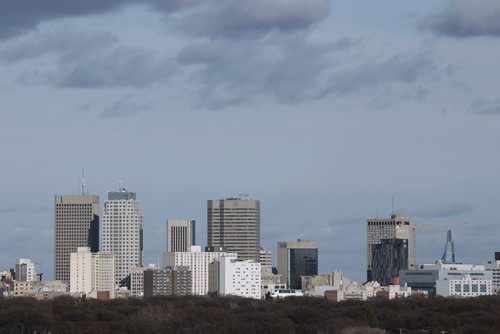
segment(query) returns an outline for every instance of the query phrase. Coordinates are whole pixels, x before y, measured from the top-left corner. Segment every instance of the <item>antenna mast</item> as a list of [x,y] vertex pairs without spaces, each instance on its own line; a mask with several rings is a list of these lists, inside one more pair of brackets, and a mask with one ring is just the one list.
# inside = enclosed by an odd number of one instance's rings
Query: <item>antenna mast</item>
[[84,174],[84,170],[82,167],[82,176],[81,180],[82,184],[82,195],[85,195],[85,183]]

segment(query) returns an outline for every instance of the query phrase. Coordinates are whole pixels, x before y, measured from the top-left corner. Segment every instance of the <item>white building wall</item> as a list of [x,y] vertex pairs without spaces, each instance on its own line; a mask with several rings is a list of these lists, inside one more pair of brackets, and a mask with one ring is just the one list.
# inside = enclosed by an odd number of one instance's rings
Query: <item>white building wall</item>
[[261,299],[261,292],[260,288],[261,280],[261,264],[257,262],[249,260],[243,261],[236,261],[232,258],[226,257],[222,257],[217,260],[220,262],[220,270],[219,274],[220,284],[219,296],[226,296],[230,295],[257,299]]
[[237,255],[236,253],[216,252],[201,252],[200,246],[191,246],[191,252],[168,252],[164,253],[164,257],[163,266],[189,266],[192,273],[192,293],[195,295],[208,295],[208,265],[215,259],[224,256],[236,259]]
[[436,281],[436,295],[447,297],[462,297],[466,298],[471,297],[475,297],[493,294],[492,289],[492,280],[481,280],[471,279],[465,276],[461,279],[451,280],[445,279]]
[[[26,281],[28,282],[32,282],[37,281],[36,264],[29,259],[21,258],[16,261],[16,278],[18,281],[20,276],[26,277]],[[22,274],[21,272],[17,271],[22,271]]]
[[138,202],[132,198],[128,200],[106,200],[104,204],[103,227],[103,252],[115,254],[115,284],[118,285],[120,281],[128,275],[130,267],[143,266],[144,259],[143,250],[141,247],[141,238],[144,222],[144,218]]
[[89,294],[93,289],[93,261],[92,254],[89,247],[78,247],[76,252],[70,253],[70,293],[80,293]]

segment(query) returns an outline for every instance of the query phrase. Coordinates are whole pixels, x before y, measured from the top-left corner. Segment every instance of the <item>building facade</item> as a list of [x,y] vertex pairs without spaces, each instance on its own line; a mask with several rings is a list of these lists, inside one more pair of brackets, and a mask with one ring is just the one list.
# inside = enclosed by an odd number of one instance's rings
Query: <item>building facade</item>
[[[165,252],[163,258],[163,267],[186,266],[190,268],[192,276],[192,294],[197,295],[208,295],[208,265],[215,259],[224,256],[235,259],[237,258],[236,253],[228,253],[219,249],[211,248],[215,251],[208,251],[202,252],[200,246],[192,246],[190,252]],[[208,246],[206,250],[211,250]]]
[[167,247],[166,252],[185,252],[189,251],[191,246],[195,245],[195,220],[168,219],[166,223],[167,227],[166,243]]
[[440,281],[461,280],[463,276],[467,276],[471,280],[487,280],[492,281],[492,272],[485,270],[484,266],[468,264],[445,264],[441,261],[439,261],[435,264],[425,264],[420,266],[418,270],[400,270],[400,285],[411,287],[413,291],[424,291],[430,296],[438,294],[437,287],[437,282]]
[[250,260],[237,260],[233,258],[224,256],[216,259],[209,265],[209,294],[220,296],[237,296],[247,298],[261,299],[261,263]]
[[178,267],[155,268],[146,268],[144,271],[144,298],[155,296],[183,296],[192,294],[192,275],[189,267],[177,266]]
[[272,253],[270,250],[266,250],[262,248],[261,247],[260,253],[261,273],[261,277],[271,277],[273,276],[272,269]]
[[229,252],[238,254],[238,259],[245,260],[253,260],[259,262],[260,258],[260,202],[257,200],[253,200],[242,198],[228,198],[230,199],[212,200],[208,200],[207,205],[207,240],[207,245],[217,247],[226,247]]
[[301,289],[302,287],[301,276],[313,276],[318,275],[318,244],[313,241],[307,241],[299,239],[295,242],[278,242],[278,274],[282,276],[282,282],[287,284],[290,289]]
[[492,288],[492,280],[490,279],[473,278],[469,275],[465,274],[459,276],[452,279],[441,279],[436,281],[436,295],[447,297],[460,297],[465,298],[482,296],[489,295],[493,295]]
[[103,252],[115,254],[115,285],[124,285],[124,280],[129,274],[129,269],[132,267],[143,266],[144,261],[143,244],[143,232],[144,218],[138,202],[136,199],[136,193],[129,192],[124,188],[120,188],[118,192],[108,192],[108,198],[104,203],[103,226]]
[[367,281],[373,281],[372,268],[372,259],[373,245],[380,244],[382,239],[402,239],[409,240],[410,232],[410,221],[397,215],[393,215],[388,219],[368,219],[367,222]]
[[55,216],[54,239],[54,267],[55,279],[70,284],[70,254],[77,251],[77,247],[89,247],[93,253],[99,251],[99,197],[91,195],[55,195]]
[[79,247],[76,252],[71,253],[70,258],[70,271],[71,275],[70,286],[70,293],[83,294],[91,298],[108,300],[115,298],[115,277],[114,273],[115,265],[115,257],[113,254],[101,253],[92,253],[89,247]]
[[36,272],[36,264],[29,259],[25,259],[21,258],[16,261],[15,273],[16,281],[20,281],[29,282],[37,281],[39,280]]
[[377,281],[380,285],[385,286],[392,285],[395,278],[399,276],[399,271],[409,269],[409,247],[407,239],[382,239],[380,244],[373,245],[372,262],[372,280]]

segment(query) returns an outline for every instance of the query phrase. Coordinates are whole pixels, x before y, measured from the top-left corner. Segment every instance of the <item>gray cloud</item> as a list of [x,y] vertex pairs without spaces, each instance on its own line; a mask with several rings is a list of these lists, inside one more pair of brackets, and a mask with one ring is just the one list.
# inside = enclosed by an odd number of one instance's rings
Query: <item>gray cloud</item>
[[399,83],[413,83],[435,68],[434,62],[428,54],[417,54],[406,53],[396,55],[384,61],[378,62],[369,62],[363,63],[351,69],[338,71],[332,75],[330,79],[321,95],[339,95],[359,92],[364,89],[377,88],[382,84]]
[[49,65],[42,67],[38,64],[31,70],[27,66],[20,78],[27,82],[45,80],[58,87],[88,88],[109,87],[143,87],[167,81],[172,74],[173,68],[170,60],[143,49],[121,46],[117,38],[106,33],[82,33],[64,29],[60,29],[46,33],[37,33],[9,43],[0,50],[0,60],[6,63],[16,63],[45,56],[49,57],[50,61]]
[[183,13],[179,22],[183,29],[189,28],[192,33],[216,35],[226,34],[240,35],[252,32],[260,32],[274,30],[293,30],[307,28],[327,16],[329,12],[329,0],[250,0],[243,2],[236,0],[110,0],[103,1],[99,0],[72,1],[60,0],[25,0],[21,1],[0,1],[0,40],[23,34],[35,28],[41,23],[62,18],[101,14],[116,11],[126,6],[137,5],[143,5],[163,15],[178,12],[185,8],[190,8],[189,13]]
[[213,1],[206,1],[203,6],[199,6],[191,13],[180,18],[177,23],[181,31],[197,35],[217,37],[239,37],[249,35],[256,36],[273,31],[294,31],[306,29],[314,25],[328,16],[330,11],[330,5],[328,0],[248,0],[243,2],[235,0],[217,0]]
[[474,211],[474,207],[470,204],[459,202],[453,202],[441,207],[433,208],[422,208],[415,211],[411,213],[411,217],[412,216],[427,218],[446,218],[471,213]]
[[101,118],[105,118],[126,117],[141,113],[149,110],[153,107],[150,102],[133,95],[128,94],[119,100],[114,103],[100,114]]
[[500,36],[500,2],[497,0],[477,0],[473,1],[467,0],[450,0],[448,6],[440,12],[424,19],[420,23],[420,28],[431,30],[438,34],[446,35],[454,37],[466,37],[486,35],[493,36]]
[[34,28],[43,21],[66,17],[72,17],[107,12],[115,10],[119,8],[123,5],[132,1],[128,0],[108,0],[104,1],[98,0],[73,1],[59,0],[46,0],[42,1],[34,0],[25,0],[21,1],[0,1],[0,39],[20,35]]
[[489,101],[487,100],[480,99],[471,104],[470,111],[473,113],[480,115],[500,115],[500,99],[496,100]]
[[206,42],[190,45],[181,50],[178,56],[178,63],[191,69],[189,81],[197,87],[199,96],[198,100],[203,102],[204,107],[219,108],[242,103],[257,103],[259,98],[277,100],[275,101],[290,103],[313,99],[322,83],[326,80],[328,71],[334,62],[334,55],[348,50],[359,42],[348,38],[343,38],[329,44],[316,44],[309,41],[306,34],[294,34],[287,36],[274,36],[256,40],[217,39]]

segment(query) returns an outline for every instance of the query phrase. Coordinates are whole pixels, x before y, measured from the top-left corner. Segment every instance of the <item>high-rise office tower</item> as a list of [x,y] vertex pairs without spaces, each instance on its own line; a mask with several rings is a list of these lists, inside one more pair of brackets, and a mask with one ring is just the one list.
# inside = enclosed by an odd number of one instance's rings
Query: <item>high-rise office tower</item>
[[444,253],[442,257],[442,261],[446,264],[452,264],[457,262],[455,262],[454,243],[452,237],[452,231],[448,229],[447,234],[447,241],[446,241]]
[[166,252],[186,252],[190,251],[191,246],[195,245],[195,220],[168,219],[166,225],[167,223],[167,247]]
[[77,247],[89,247],[93,253],[99,251],[99,197],[92,195],[55,195],[55,222],[54,235],[55,257],[54,266],[55,280],[60,280],[69,285],[70,281],[70,254],[77,251]]
[[409,239],[410,229],[410,221],[407,219],[394,214],[388,219],[368,219],[367,222],[367,281],[373,281],[372,270],[372,262],[373,246],[381,243],[382,239]]
[[290,289],[301,289],[301,276],[313,276],[318,275],[318,244],[313,241],[307,241],[299,239],[295,242],[278,242],[278,273],[282,278],[282,283],[286,283]]
[[409,247],[407,239],[382,239],[380,244],[373,245],[372,262],[372,280],[377,281],[380,285],[385,286],[393,284],[395,278],[399,276],[399,270],[409,270]]
[[136,193],[132,192],[128,192],[125,188],[121,188],[116,192],[108,192],[108,199],[104,202],[103,225],[103,252],[107,253],[111,253],[115,255],[115,284],[120,284],[129,274],[129,269],[132,267],[143,266],[144,259],[143,248],[143,232],[144,218],[141,210],[139,204],[136,199]]
[[226,247],[228,252],[237,253],[238,259],[245,260],[254,260],[258,262],[260,259],[260,201],[254,200],[239,197],[241,198],[233,198],[217,200],[208,200],[208,214],[207,221],[208,225],[207,242],[207,246],[220,247]]

